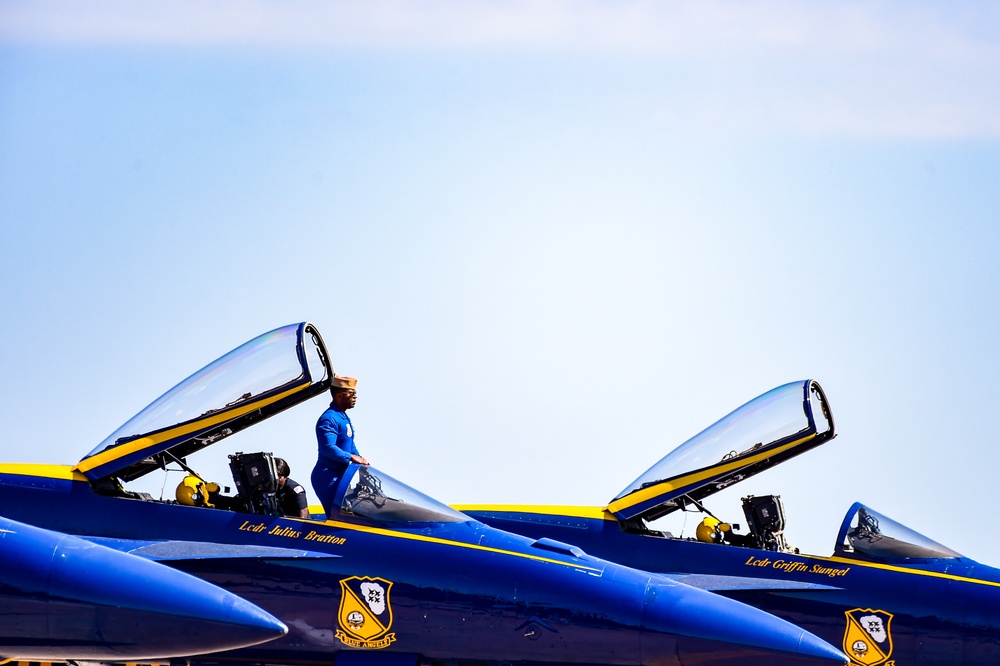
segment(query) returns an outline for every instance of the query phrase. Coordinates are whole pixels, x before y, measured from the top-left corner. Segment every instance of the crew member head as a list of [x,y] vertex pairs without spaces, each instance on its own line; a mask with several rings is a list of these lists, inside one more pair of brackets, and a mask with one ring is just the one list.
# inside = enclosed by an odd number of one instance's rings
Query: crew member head
[[332,405],[340,411],[345,411],[354,407],[356,403],[356,389],[357,379],[352,377],[340,376],[334,376],[331,381]]
[[278,477],[278,486],[283,488],[290,474],[290,469],[286,461],[281,458],[274,458],[275,467]]

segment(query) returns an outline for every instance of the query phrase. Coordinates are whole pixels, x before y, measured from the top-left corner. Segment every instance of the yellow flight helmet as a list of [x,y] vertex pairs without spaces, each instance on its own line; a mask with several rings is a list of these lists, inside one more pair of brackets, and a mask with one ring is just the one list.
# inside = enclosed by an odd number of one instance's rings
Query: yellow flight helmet
[[187,474],[177,487],[175,494],[176,500],[181,504],[189,506],[197,506],[210,507],[214,506],[209,502],[210,495],[219,492],[219,487],[216,483],[206,482],[196,476]]

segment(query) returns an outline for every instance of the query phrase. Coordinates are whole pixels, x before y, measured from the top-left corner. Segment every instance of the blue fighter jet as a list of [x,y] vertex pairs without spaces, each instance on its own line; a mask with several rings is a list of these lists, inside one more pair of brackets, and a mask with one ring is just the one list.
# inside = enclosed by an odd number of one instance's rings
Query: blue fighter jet
[[[742,500],[747,532],[713,515],[703,502],[714,493],[833,439],[836,432],[829,404],[818,382],[802,381],[781,386],[754,399],[672,451],[623,490],[606,507],[459,506],[466,514],[499,528],[538,538],[551,538],[575,545],[595,556],[656,573],[739,600],[798,624],[844,650],[853,666],[888,666],[948,664],[1000,664],[1000,570],[968,559],[860,503],[851,506],[841,526],[831,556],[806,555],[787,545],[784,510],[779,496],[746,496]],[[656,528],[653,521],[678,511],[693,511],[703,516],[693,538],[677,538]]]
[[[0,654],[5,659],[120,662],[169,659],[172,663],[373,666],[451,666],[459,664],[703,664],[843,664],[844,653],[799,627],[753,607],[663,576],[599,559],[556,539],[526,537],[487,526],[422,494],[375,467],[352,465],[339,481],[334,514],[317,521],[279,515],[274,456],[228,449],[236,493],[231,495],[190,467],[188,457],[276,414],[328,391],[334,372],[318,329],[304,322],[276,329],[235,349],[168,391],[73,465],[0,464],[0,615]],[[168,501],[128,488],[136,479],[168,470],[184,472],[174,498]]]

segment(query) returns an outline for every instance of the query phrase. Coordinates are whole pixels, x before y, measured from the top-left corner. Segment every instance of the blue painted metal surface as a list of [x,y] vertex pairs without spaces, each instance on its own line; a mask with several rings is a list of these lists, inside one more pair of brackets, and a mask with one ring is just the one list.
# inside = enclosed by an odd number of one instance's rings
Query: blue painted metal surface
[[[0,465],[0,515],[48,530],[28,542],[45,550],[50,539],[88,539],[102,556],[94,567],[76,566],[54,592],[71,590],[74,579],[80,583],[73,619],[50,617],[50,638],[74,627],[104,651],[118,646],[110,635],[127,634],[134,644],[147,646],[149,656],[169,652],[152,646],[193,634],[232,630],[245,613],[271,614],[289,633],[269,641],[239,646],[193,643],[187,656],[210,651],[197,659],[209,663],[385,665],[478,663],[649,664],[704,664],[733,659],[742,664],[844,663],[841,652],[797,626],[742,603],[664,577],[592,557],[571,546],[510,533],[483,524],[438,503],[373,468],[353,467],[343,476],[341,513],[321,522],[267,515],[267,505],[206,493],[195,506],[154,500],[127,490],[123,483],[182,460],[188,455],[324,391],[332,373],[319,332],[306,323],[275,330],[235,350],[172,389],[73,466]],[[166,577],[150,587],[116,562],[142,563],[154,576],[191,574],[209,589],[179,611],[188,589]],[[37,582],[47,578],[18,558],[13,570]],[[9,632],[10,658],[31,658],[41,651],[18,653],[16,629]],[[33,592],[11,588],[8,615],[17,619],[16,600]],[[187,625],[148,621],[143,614],[155,610]],[[84,648],[66,648],[61,658],[90,659]],[[152,608],[124,601],[135,596],[148,599]],[[47,639],[41,634],[30,638],[41,648]]]
[[[775,663],[774,651],[838,659],[838,652],[799,629],[717,595],[590,557],[561,553],[545,545],[474,522],[423,524],[412,530],[390,529],[340,520],[325,523],[95,495],[84,481],[53,480],[39,492],[39,477],[0,473],[0,506],[8,515],[44,523],[49,529],[102,538],[100,542],[140,554],[151,549],[156,560],[216,584],[279,617],[291,629],[285,638],[218,657],[223,660],[319,664],[346,647],[336,636],[343,628],[338,615],[343,580],[363,578],[391,583],[392,642],[381,649],[413,653],[430,660],[547,661],[570,663],[658,663],[668,658],[691,659],[728,652]],[[198,536],[213,544],[210,548],[170,547],[172,540],[190,543]],[[225,557],[224,544],[232,545],[231,557]]]
[[[789,620],[845,650],[853,666],[954,664],[981,665],[1000,663],[1000,571],[964,557],[897,524],[858,503],[850,509],[838,535],[836,551],[829,557],[805,555],[783,547],[784,535],[770,541],[770,548],[759,547],[764,542],[735,544],[724,532],[713,533],[714,542],[674,538],[651,529],[644,521],[617,519],[611,508],[515,506],[459,506],[471,516],[497,527],[534,538],[546,537],[577,546],[586,553],[718,592]],[[686,470],[674,477],[683,479],[716,478],[717,468],[733,462],[716,457],[696,470]],[[675,505],[652,509],[650,517],[685,506],[685,497]],[[718,449],[718,432],[709,428],[707,437]],[[739,476],[739,466],[730,468],[731,477]],[[691,511],[701,502],[686,501]],[[649,510],[649,502],[631,504]],[[736,430],[732,422],[724,420],[727,429]],[[660,493],[671,501],[679,495]],[[731,450],[743,451],[747,442]]]
[[[273,640],[287,633],[285,625],[253,604],[214,585],[146,559],[127,554],[69,536],[0,517],[0,643],[0,655],[49,661],[70,659],[121,660],[152,659],[237,648]],[[157,632],[136,632],[135,626],[158,627]]]

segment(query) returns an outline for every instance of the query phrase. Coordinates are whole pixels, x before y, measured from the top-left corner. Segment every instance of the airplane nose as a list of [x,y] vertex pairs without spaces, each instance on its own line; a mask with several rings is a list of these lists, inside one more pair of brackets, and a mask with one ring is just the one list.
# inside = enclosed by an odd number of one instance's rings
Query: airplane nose
[[[193,654],[232,649],[266,642],[287,633],[287,627],[276,618],[252,603],[219,587],[190,575],[149,560],[98,546],[81,547],[62,543],[53,559],[51,583],[53,592],[67,593],[98,604],[97,617],[103,635],[120,644],[127,644],[133,626],[142,619],[140,626],[156,626],[157,635],[136,639],[137,645],[132,650],[154,650],[158,653]],[[86,578],[80,579],[81,569],[87,572]]]
[[258,644],[285,635],[287,626],[255,605],[219,587],[158,563],[71,536],[0,518],[3,547],[0,551],[0,616],[13,619],[0,626],[0,654],[41,661],[158,659],[226,650]]
[[[662,649],[671,649],[658,638],[669,633],[689,638],[726,643],[772,652],[778,652],[795,657],[827,663],[846,664],[848,660],[844,654],[825,641],[795,625],[758,609],[710,592],[665,579],[652,579],[646,587],[642,619],[641,656],[643,664],[651,664],[663,661]],[[693,658],[692,652],[698,650],[698,641],[690,642],[680,639],[676,647],[681,656],[682,663],[686,663],[684,655]],[[714,648],[704,647],[708,652]]]

